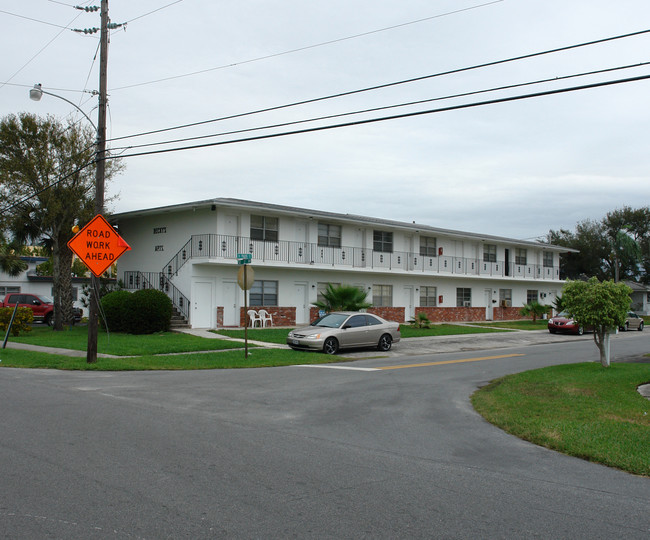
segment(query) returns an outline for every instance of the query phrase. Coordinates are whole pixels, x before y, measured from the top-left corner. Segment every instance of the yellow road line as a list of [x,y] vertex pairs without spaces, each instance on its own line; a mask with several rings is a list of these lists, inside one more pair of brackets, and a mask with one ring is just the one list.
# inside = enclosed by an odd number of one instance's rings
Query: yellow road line
[[454,360],[434,362],[415,364],[392,366],[378,367],[379,370],[390,370],[410,368],[431,366],[460,363],[481,361],[486,360],[509,358],[513,357],[526,356],[523,354],[507,354],[509,355],[492,356]]

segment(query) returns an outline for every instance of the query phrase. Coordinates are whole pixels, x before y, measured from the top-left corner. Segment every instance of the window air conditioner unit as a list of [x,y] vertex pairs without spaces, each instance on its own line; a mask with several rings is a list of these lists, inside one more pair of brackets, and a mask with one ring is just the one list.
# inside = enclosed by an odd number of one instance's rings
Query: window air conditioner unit
[[465,306],[463,307],[471,307],[471,301],[465,301],[463,305]]

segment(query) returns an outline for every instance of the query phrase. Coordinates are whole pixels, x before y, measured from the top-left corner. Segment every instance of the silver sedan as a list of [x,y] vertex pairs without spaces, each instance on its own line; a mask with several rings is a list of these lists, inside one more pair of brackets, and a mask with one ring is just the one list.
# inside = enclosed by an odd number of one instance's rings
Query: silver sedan
[[373,314],[354,312],[332,312],[316,320],[309,326],[295,329],[288,334],[287,343],[292,349],[301,350],[321,350],[328,354],[335,354],[341,349],[348,348],[375,347],[381,351],[387,351],[391,349],[392,343],[398,343],[400,339],[399,323],[395,322],[389,322]]

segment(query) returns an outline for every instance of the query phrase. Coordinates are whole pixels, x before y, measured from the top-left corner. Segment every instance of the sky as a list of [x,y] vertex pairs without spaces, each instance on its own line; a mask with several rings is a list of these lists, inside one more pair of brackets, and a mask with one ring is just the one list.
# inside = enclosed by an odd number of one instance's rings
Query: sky
[[[481,102],[650,75],[650,42],[649,33],[483,67],[478,66],[650,29],[650,3],[646,0],[327,0],[246,0],[110,0],[110,22],[124,24],[111,32],[108,56],[108,146],[113,156],[123,155],[124,172],[106,186],[110,212],[120,212],[225,197],[424,224],[442,228],[522,239],[536,239],[561,228],[572,230],[583,219],[599,220],[616,208],[650,206],[650,79],[462,108]],[[73,9],[101,3],[45,0],[0,0],[0,116],[22,112],[85,120],[68,102],[46,94],[39,103],[29,100],[29,89],[35,84],[76,104],[96,123],[99,56],[99,35],[71,31],[100,26],[99,13]],[[146,155],[136,153],[242,139],[346,123],[358,122],[351,126]],[[385,87],[290,107],[283,106],[378,86]],[[440,109],[452,109],[367,123],[359,121]],[[217,134],[221,136],[143,147],[134,146]],[[357,114],[308,122],[304,120],[352,112]],[[592,72],[625,66],[634,67],[601,73]],[[274,107],[265,113],[240,115]],[[167,129],[202,122],[190,128]],[[426,100],[421,104],[386,108]]]

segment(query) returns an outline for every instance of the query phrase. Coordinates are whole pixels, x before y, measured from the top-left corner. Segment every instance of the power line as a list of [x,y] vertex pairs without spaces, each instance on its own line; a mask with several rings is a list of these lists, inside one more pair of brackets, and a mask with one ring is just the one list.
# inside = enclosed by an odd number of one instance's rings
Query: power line
[[334,114],[311,118],[268,125],[210,134],[136,145],[111,148],[115,152],[140,148],[185,142],[210,138],[289,126],[361,114],[423,104],[432,102],[471,96],[486,93],[512,89],[581,77],[589,76],[627,69],[648,66],[650,61],[636,64],[608,68],[575,74],[501,86],[426,99],[347,112]]
[[145,17],[150,15],[167,8],[178,3],[182,2],[184,0],[177,0],[168,4],[151,11],[143,14],[127,21],[123,24],[127,24]]
[[362,93],[430,79],[479,69],[555,53],[594,45],[649,33],[650,29],[644,30],[600,39],[518,56],[474,65],[402,80],[329,95],[256,110],[247,112],[165,128],[118,137],[110,140],[114,141],[155,134],[179,129],[183,129],[220,121],[233,119],[313,103]]
[[65,181],[72,176],[77,174],[89,166],[94,164],[95,160],[88,162],[78,167],[78,168],[48,185],[41,189],[31,194],[26,196],[19,200],[4,208],[0,209],[0,212],[4,213],[9,211],[19,206],[33,198]]
[[105,158],[110,160],[116,157],[125,158],[165,153],[218,146],[243,142],[248,142],[260,140],[341,128],[419,116],[430,114],[477,107],[558,94],[602,87],[650,79],[650,75],[644,75],[630,78],[601,82],[578,86],[533,93],[459,105],[400,114],[389,116],[323,126],[246,138],[215,142],[181,147],[128,154]]
[[113,88],[110,91],[114,91],[126,89],[163,82],[196,75],[268,59],[311,49],[358,38],[378,33],[443,17],[503,2],[505,0],[494,0],[489,2],[436,15],[369,31],[349,36],[306,46],[300,47],[247,60],[232,63],[169,77]]
[[64,30],[69,28],[69,26],[64,26],[46,21],[41,20],[26,16],[10,12],[4,10],[0,10],[0,13],[35,22],[42,24],[64,29]]
[[[507,97],[440,108],[413,112],[396,115],[323,126],[246,138],[195,145],[115,156],[107,156],[103,159],[127,158],[218,146],[243,142],[250,142],[260,140],[341,128],[425,115],[477,107],[565,93],[646,80],[650,79],[650,74],[628,78],[601,82],[578,86]],[[92,160],[79,167],[74,171],[36,192],[7,207],[0,209],[0,212],[6,212],[36,196],[70,177],[96,162]]]

